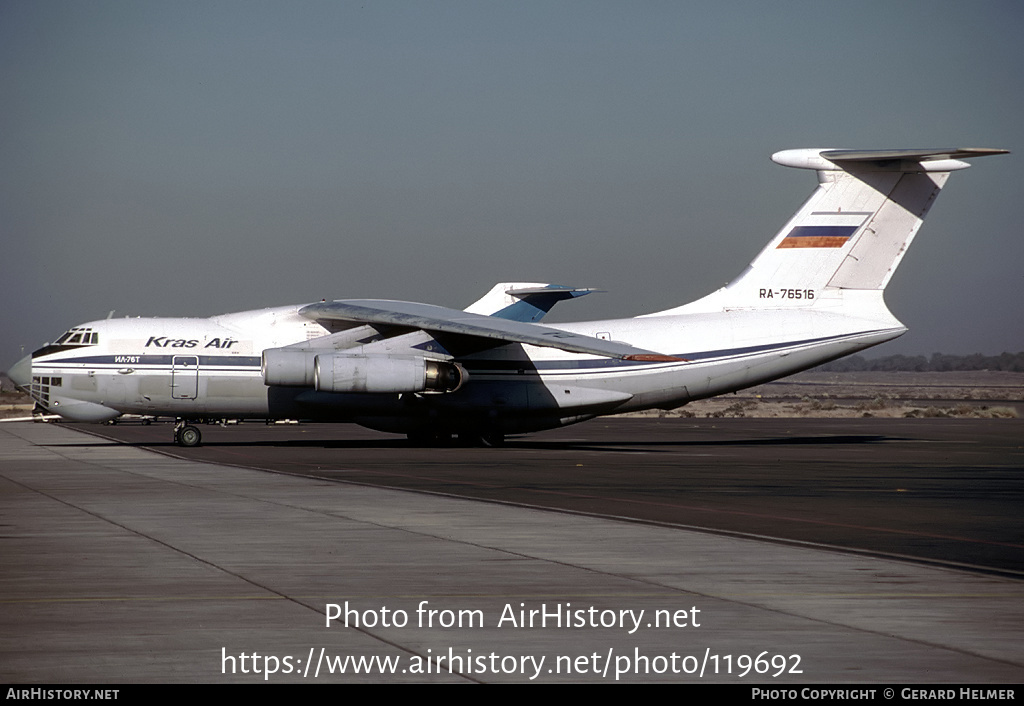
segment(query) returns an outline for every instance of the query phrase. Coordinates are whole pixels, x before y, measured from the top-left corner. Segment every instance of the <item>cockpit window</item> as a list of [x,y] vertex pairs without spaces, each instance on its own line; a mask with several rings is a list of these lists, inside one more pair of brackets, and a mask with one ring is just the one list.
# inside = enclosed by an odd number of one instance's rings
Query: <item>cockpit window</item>
[[73,348],[79,348],[85,346],[98,345],[99,341],[98,332],[86,327],[75,327],[60,336],[54,343],[50,344],[34,352],[32,357],[37,357]]
[[94,345],[98,344],[98,333],[89,328],[75,327],[64,333],[57,339],[53,345]]

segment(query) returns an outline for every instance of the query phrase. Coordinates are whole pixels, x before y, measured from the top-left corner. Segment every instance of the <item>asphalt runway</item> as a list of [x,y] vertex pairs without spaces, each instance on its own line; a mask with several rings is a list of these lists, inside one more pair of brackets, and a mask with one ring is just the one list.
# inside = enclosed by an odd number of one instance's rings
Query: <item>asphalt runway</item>
[[204,446],[185,450],[172,444],[169,424],[82,427],[121,442],[183,458],[391,488],[399,488],[790,541],[825,545],[1024,577],[1024,420],[928,419],[611,419],[593,421],[563,429],[510,438],[504,448],[413,448],[402,438],[342,424],[202,426]]
[[[204,427],[207,446],[182,450],[169,444],[170,425],[101,427],[24,423],[0,424],[0,684],[468,682],[638,682],[871,685],[1019,683],[1024,672],[1024,584],[1015,568],[1021,521],[1010,509],[1019,491],[1020,423],[913,420],[898,422],[612,420],[511,440],[504,449],[412,449],[401,440],[345,426]],[[881,544],[873,553],[938,552],[932,564],[821,546],[822,537],[855,545]],[[84,429],[133,439],[127,444],[79,433]],[[977,560],[983,548],[1008,566]],[[805,532],[810,540],[778,538]]]

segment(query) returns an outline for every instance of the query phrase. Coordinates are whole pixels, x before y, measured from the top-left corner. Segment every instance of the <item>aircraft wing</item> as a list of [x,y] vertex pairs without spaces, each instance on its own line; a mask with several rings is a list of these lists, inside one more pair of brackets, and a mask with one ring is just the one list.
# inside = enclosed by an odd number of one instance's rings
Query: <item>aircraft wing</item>
[[466,312],[428,304],[383,300],[338,300],[311,304],[299,310],[300,314],[311,319],[337,321],[348,321],[370,324],[399,326],[435,333],[451,334],[506,343],[515,343],[554,348],[569,352],[628,360],[653,361],[677,361],[682,359],[634,347],[624,343],[596,338],[544,326]]

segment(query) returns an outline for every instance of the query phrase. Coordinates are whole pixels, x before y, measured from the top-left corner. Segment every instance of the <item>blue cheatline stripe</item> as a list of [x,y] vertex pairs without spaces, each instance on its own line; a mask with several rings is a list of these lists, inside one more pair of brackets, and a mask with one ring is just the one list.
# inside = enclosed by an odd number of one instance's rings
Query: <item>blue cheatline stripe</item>
[[537,361],[487,360],[462,360],[458,361],[471,373],[495,372],[499,374],[522,370],[544,372],[548,371],[571,370],[581,372],[595,372],[606,371],[610,368],[635,369],[642,366],[664,368],[690,364],[731,357],[741,357],[815,344],[838,341],[884,331],[880,330],[783,342],[771,344],[688,353],[673,354],[688,361],[684,363],[672,363],[640,361],[631,361],[607,358],[587,360]]
[[[599,372],[614,368],[634,370],[643,367],[659,368],[674,367],[724,358],[749,356],[761,353],[843,340],[883,332],[889,329],[879,329],[870,331],[743,347],[673,354],[687,362],[672,363],[600,358],[585,360],[481,360],[467,359],[458,361],[470,372],[500,374],[525,370],[542,372],[555,371]],[[130,362],[114,359],[126,357],[109,355],[56,360],[38,361],[35,365],[45,367],[75,364],[150,366],[171,366],[173,358],[185,356],[158,355],[146,355],[136,356],[139,360]],[[200,367],[222,367],[259,369],[261,362],[261,357],[198,356]]]
[[65,358],[57,360],[34,361],[35,365],[89,364],[96,365],[116,365],[120,366],[131,365],[147,366],[152,365],[171,365],[173,358],[199,358],[199,366],[240,367],[261,367],[261,356],[207,356],[184,353],[179,353],[172,355],[123,354]]

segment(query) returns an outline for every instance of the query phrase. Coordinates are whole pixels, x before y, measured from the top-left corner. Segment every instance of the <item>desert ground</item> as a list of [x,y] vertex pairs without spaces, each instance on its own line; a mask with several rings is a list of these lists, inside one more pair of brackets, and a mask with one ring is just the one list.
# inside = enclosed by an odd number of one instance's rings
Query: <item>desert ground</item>
[[822,372],[812,370],[734,393],[694,402],[675,410],[644,412],[644,416],[719,417],[771,417],[838,418],[861,417],[931,417],[1016,418],[1024,413],[1024,373],[991,371],[943,372]]

